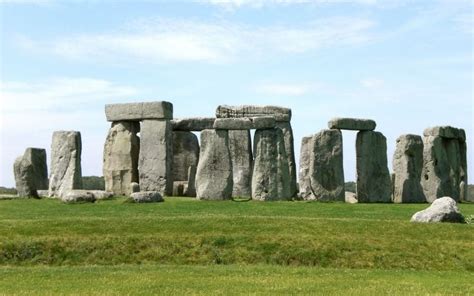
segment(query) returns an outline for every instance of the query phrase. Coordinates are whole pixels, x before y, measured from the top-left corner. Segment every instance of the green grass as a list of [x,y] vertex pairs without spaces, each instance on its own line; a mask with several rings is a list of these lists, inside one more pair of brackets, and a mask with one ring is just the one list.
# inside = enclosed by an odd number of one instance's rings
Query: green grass
[[438,295],[444,294],[455,295],[467,295],[474,292],[472,281],[472,274],[449,271],[437,272],[413,271],[398,271],[315,268],[306,267],[258,266],[217,265],[211,266],[139,265],[122,265],[118,266],[45,267],[7,268],[1,269],[0,286],[4,294],[43,295],[57,294],[110,295],[136,294],[147,295],[188,295],[192,294],[211,295],[263,294],[272,295],[293,295],[297,294],[326,295]]
[[[317,287],[334,294],[348,286],[355,293],[376,293],[378,285],[365,284],[380,280],[380,288],[401,294],[448,292],[455,284],[465,295],[474,274],[474,224],[415,224],[408,221],[416,211],[426,208],[427,204],[363,204],[288,202],[205,202],[187,198],[167,198],[164,203],[146,204],[127,203],[120,198],[91,204],[64,204],[56,200],[4,200],[0,202],[0,293],[25,292],[50,282],[44,292],[85,293],[126,293],[141,283],[149,288],[149,293],[160,290],[176,294],[212,291],[217,294],[233,283],[240,287],[232,290],[237,293],[277,291],[282,293],[301,290],[308,293]],[[460,208],[465,216],[474,215],[474,204],[461,204]],[[72,277],[71,291],[63,284],[56,291],[54,281],[63,282]],[[12,280],[21,274],[28,274],[22,283]],[[94,282],[89,286],[80,286],[81,279]],[[325,282],[340,282],[333,290]],[[116,288],[104,291],[109,282]],[[234,280],[226,284],[229,278]]]

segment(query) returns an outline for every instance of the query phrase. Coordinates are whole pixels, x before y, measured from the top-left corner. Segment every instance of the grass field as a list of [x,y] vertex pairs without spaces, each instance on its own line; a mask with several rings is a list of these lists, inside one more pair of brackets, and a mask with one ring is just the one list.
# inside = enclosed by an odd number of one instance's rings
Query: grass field
[[[123,294],[127,293],[158,294],[242,294],[254,293],[359,294],[452,294],[465,295],[474,292],[474,224],[413,224],[408,221],[414,212],[426,208],[427,204],[363,204],[288,202],[205,202],[184,198],[167,198],[164,203],[148,204],[134,204],[118,199],[91,204],[63,204],[56,200],[0,200],[0,294],[45,294],[58,293],[81,294]],[[465,216],[474,215],[474,204],[461,204],[460,208]]]

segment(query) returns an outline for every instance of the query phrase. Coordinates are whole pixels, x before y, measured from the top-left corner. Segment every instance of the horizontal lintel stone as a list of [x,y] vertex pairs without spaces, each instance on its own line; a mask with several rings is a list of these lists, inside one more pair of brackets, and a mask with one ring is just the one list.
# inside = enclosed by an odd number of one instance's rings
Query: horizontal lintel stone
[[291,109],[277,106],[263,106],[247,105],[237,106],[219,105],[216,110],[216,118],[231,118],[254,117],[267,117],[269,116],[274,117],[277,122],[289,122],[291,119]]
[[274,128],[276,125],[275,117],[267,116],[265,117],[253,117],[231,118],[218,118],[215,120],[213,128],[215,129],[236,130],[262,129],[267,129]]
[[176,119],[172,120],[172,124],[173,130],[178,131],[201,131],[205,129],[213,129],[215,118],[209,118],[198,117],[194,118],[186,118]]
[[373,131],[376,127],[376,122],[373,120],[368,119],[346,118],[332,118],[328,123],[329,130],[330,129],[355,130],[366,131]]
[[107,121],[113,122],[116,121],[140,121],[146,119],[173,119],[173,107],[172,103],[164,101],[156,101],[154,102],[126,103],[122,104],[108,104],[105,106],[105,110]]
[[433,127],[425,129],[423,133],[424,136],[439,136],[443,138],[455,139],[459,139],[463,141],[467,140],[466,139],[466,135],[464,129],[452,127],[450,126],[435,126],[437,127]]

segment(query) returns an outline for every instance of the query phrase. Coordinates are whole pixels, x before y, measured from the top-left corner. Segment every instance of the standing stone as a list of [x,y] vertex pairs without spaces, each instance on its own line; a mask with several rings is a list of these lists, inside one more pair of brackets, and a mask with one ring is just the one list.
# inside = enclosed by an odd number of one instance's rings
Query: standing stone
[[229,130],[229,147],[233,171],[233,188],[232,197],[251,197],[251,182],[253,166],[253,161],[250,131],[248,130]]
[[303,137],[300,150],[299,174],[299,197],[303,199],[307,199],[312,193],[311,187],[310,172],[310,160],[312,152],[311,150],[313,138],[313,135],[308,137]]
[[196,167],[198,162],[199,156],[199,143],[196,135],[191,132],[183,131],[173,131],[173,163],[172,165],[173,181],[188,181],[189,168],[192,166]]
[[391,202],[391,179],[387,164],[387,148],[385,136],[381,132],[366,131],[362,131],[357,134],[356,144],[357,172],[357,194],[358,202],[362,203],[373,202]]
[[254,145],[255,157],[253,174],[252,179],[252,198],[256,200],[291,200],[290,179],[290,175],[288,161],[288,157],[286,153],[285,144],[283,133],[278,127],[274,129],[266,129],[256,130],[254,138]]
[[156,191],[163,195],[171,195],[173,183],[171,171],[171,167],[173,159],[172,154],[172,126],[169,120],[144,120],[141,125],[140,140],[139,171],[139,182],[141,191]]
[[137,134],[140,130],[140,126],[139,122],[123,121],[112,123],[104,147],[103,172],[105,183],[105,190],[112,192],[116,195],[124,195],[129,196],[133,191],[131,187],[133,182],[138,182],[138,159],[140,147],[139,138]]
[[51,152],[51,167],[49,187],[49,196],[62,197],[63,193],[73,189],[82,189],[81,150],[82,152],[81,134],[77,131],[57,131],[53,133]]
[[423,142],[421,137],[417,135],[411,135],[410,134],[400,136],[396,141],[396,148],[393,159],[393,170],[394,174],[393,187],[393,203],[421,203],[426,201],[421,183],[421,176],[423,165]]
[[331,130],[324,130],[314,135],[310,147],[310,171],[309,171],[312,194],[305,198],[309,200],[334,201],[345,201],[343,161],[343,150],[342,135],[341,130],[333,129]]
[[232,195],[233,183],[232,166],[229,148],[229,140],[228,131],[224,130],[203,130],[201,133],[201,151],[196,174],[196,186],[197,198],[203,200],[223,200],[230,199]]
[[185,186],[184,191],[184,195],[190,197],[196,197],[196,176],[197,166],[190,166],[188,170],[188,177],[187,186]]
[[465,134],[464,130],[450,127],[435,127],[424,130],[424,142],[422,184],[425,195],[428,202],[432,202],[438,198],[445,196],[451,196],[455,201],[460,201],[462,195],[466,196],[466,188],[461,184],[467,182],[467,168],[466,151]]
[[47,166],[46,161],[46,153],[45,149],[35,148],[27,148],[22,156],[18,157],[15,161],[14,166],[14,172],[16,184],[17,195],[21,197],[38,197],[38,194],[37,190],[46,189],[48,188]]
[[281,129],[283,136],[284,142],[284,146],[286,151],[288,167],[289,167],[289,183],[290,197],[295,197],[297,193],[297,178],[295,157],[294,148],[294,140],[292,128],[290,122],[277,122],[277,128]]

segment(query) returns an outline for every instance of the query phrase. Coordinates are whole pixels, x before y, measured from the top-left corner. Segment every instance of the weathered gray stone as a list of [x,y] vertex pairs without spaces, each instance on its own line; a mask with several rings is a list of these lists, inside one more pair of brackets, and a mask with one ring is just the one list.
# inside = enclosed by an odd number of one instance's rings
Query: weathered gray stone
[[196,176],[196,186],[197,198],[203,200],[223,200],[231,198],[233,185],[232,166],[229,148],[229,144],[228,131],[224,130],[205,130],[201,132],[201,151]]
[[196,118],[189,118],[173,119],[172,122],[173,130],[176,131],[201,131],[205,129],[213,129],[215,118],[202,118],[198,117]]
[[107,120],[111,122],[120,121],[140,121],[146,119],[173,119],[173,106],[170,102],[162,101],[157,101],[155,102],[125,103],[126,104],[109,104],[105,106],[105,111]]
[[351,130],[370,131],[374,130],[376,127],[376,122],[373,120],[368,119],[346,118],[332,118],[328,123],[329,130],[330,129],[338,129]]
[[187,186],[184,187],[184,195],[190,197],[196,197],[196,176],[197,166],[190,166],[188,170],[188,177]]
[[297,176],[296,165],[294,147],[294,140],[292,128],[290,122],[277,122],[277,127],[282,131],[287,158],[287,162],[289,167],[289,183],[290,197],[295,197],[297,194]]
[[51,152],[51,166],[49,186],[49,197],[61,197],[65,191],[82,188],[81,152],[82,151],[81,134],[77,131],[57,131],[53,133]]
[[270,116],[274,117],[276,121],[280,121],[289,122],[291,119],[291,109],[275,106],[257,106],[251,105],[235,106],[219,105],[216,111],[216,118],[229,118],[252,117],[263,117]]
[[253,165],[253,161],[251,141],[250,130],[229,130],[229,147],[233,172],[233,186],[232,197],[251,197],[251,185]]
[[114,193],[109,191],[97,190],[87,190],[93,195],[96,200],[104,200],[112,198],[114,195]]
[[345,202],[348,203],[353,204],[358,203],[357,197],[355,193],[346,191],[345,194]]
[[254,150],[255,156],[252,180],[252,198],[255,200],[291,200],[290,181],[290,175],[288,161],[288,157],[286,153],[285,144],[283,133],[278,127],[274,129],[262,129],[256,130],[254,138]]
[[312,152],[312,147],[313,135],[308,137],[303,137],[302,139],[300,151],[299,174],[299,198],[303,199],[307,199],[312,193],[311,187],[310,170],[310,164],[311,164],[310,160]]
[[158,202],[162,202],[164,201],[162,196],[159,192],[155,191],[146,191],[144,192],[136,192],[131,194],[130,196],[132,200],[136,203],[145,203]]
[[22,156],[17,158],[14,163],[14,173],[17,191],[17,195],[21,197],[38,197],[37,189],[47,189],[48,187],[47,167],[46,160],[46,152],[44,149],[36,148],[27,148]]
[[306,197],[307,200],[334,201],[345,201],[343,158],[343,150],[342,135],[341,130],[333,129],[331,130],[323,130],[313,136],[310,147],[310,170],[309,172],[311,188],[311,194]]
[[459,138],[452,138],[437,136],[425,136],[423,140],[424,144],[422,180],[422,185],[427,201],[432,202],[437,198],[444,196],[451,196],[454,200],[459,201],[461,196],[461,182],[467,182],[467,172],[466,145],[464,140]]
[[117,195],[124,195],[128,196],[132,193],[131,182],[138,182],[138,161],[140,146],[139,138],[137,134],[140,130],[140,125],[138,122],[124,121],[112,123],[105,142],[103,160],[103,172],[106,191],[110,191]]
[[217,118],[214,122],[213,129],[235,130],[261,129],[274,128],[276,124],[275,118],[267,116],[265,117],[253,117],[231,118]]
[[458,208],[455,200],[449,197],[444,197],[437,199],[426,209],[418,212],[413,215],[410,222],[423,222],[427,223],[434,222],[444,222],[461,223],[465,223],[465,218],[460,212]]
[[356,144],[357,172],[357,197],[359,203],[376,202],[391,202],[391,192],[392,187],[390,174],[387,165],[387,150],[386,139],[381,132],[366,131],[362,131],[357,134]]
[[462,129],[449,126],[438,126],[434,127],[428,128],[424,130],[423,134],[425,137],[432,136],[434,137],[439,136],[443,138],[452,139],[458,139],[464,141],[466,140],[466,135],[464,130]]
[[140,192],[140,185],[136,182],[132,182],[130,186],[131,187],[131,191],[132,193],[139,192]]
[[162,195],[172,195],[172,172],[171,168],[173,159],[172,152],[172,128],[169,120],[144,120],[141,125],[140,140],[139,171],[139,182],[141,191],[158,191]]
[[185,196],[185,189],[187,186],[188,181],[174,181],[173,184],[173,196]]
[[46,198],[49,197],[49,190],[37,190],[38,197],[42,198]]
[[173,131],[173,163],[172,165],[173,181],[188,181],[189,167],[193,166],[196,167],[199,159],[199,142],[196,135],[191,132],[181,131]]
[[60,198],[63,202],[68,203],[72,203],[91,202],[95,202],[96,199],[93,193],[87,190],[63,190],[61,194]]
[[396,141],[396,149],[394,153],[392,165],[393,163],[393,203],[421,203],[426,201],[421,183],[421,175],[423,167],[423,142],[421,136],[408,134],[398,137]]

